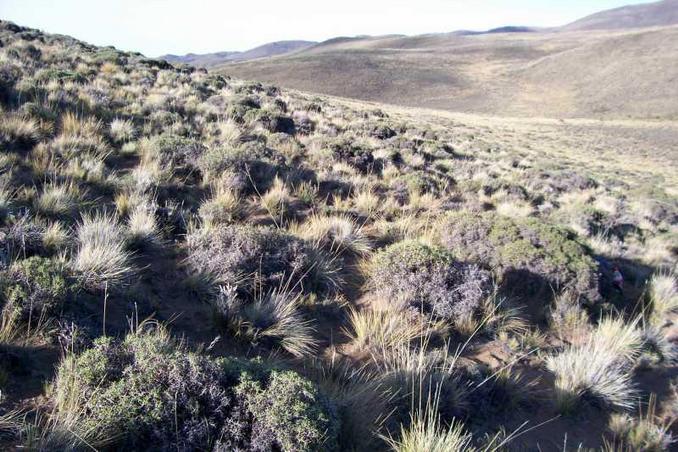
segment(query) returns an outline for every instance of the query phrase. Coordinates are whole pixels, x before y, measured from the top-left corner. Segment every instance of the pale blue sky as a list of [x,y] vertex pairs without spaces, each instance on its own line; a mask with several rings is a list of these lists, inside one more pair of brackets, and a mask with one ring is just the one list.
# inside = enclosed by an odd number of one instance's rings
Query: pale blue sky
[[201,53],[228,50],[244,50],[271,41],[293,39],[322,40],[338,36],[376,35],[396,33],[409,35],[469,29],[481,30],[506,25],[558,26],[592,13],[630,3],[643,3],[649,0],[322,0],[194,0],[190,1],[168,0],[0,0],[0,18],[49,32],[67,34],[97,45],[113,45],[121,49],[139,51],[149,56],[156,56],[167,53]]

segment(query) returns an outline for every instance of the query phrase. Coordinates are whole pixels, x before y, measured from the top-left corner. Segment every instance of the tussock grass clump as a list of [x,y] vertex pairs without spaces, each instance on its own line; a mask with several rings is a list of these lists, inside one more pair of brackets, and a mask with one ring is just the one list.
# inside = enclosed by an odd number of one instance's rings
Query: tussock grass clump
[[409,425],[401,424],[398,438],[389,437],[383,437],[393,452],[417,452],[421,451],[442,452],[458,452],[475,451],[476,449],[473,445],[473,438],[471,434],[466,432],[462,422],[454,420],[446,427],[442,424],[438,410],[438,401],[431,401],[431,395],[425,405],[422,403],[411,412]]
[[341,432],[339,436],[340,450],[371,450],[382,445],[377,433],[386,421],[389,404],[393,398],[393,394],[382,383],[376,374],[364,366],[354,366],[351,359],[333,350],[327,359],[319,359],[312,361],[310,369],[310,378],[318,382],[319,388],[334,401],[340,421]]
[[675,274],[669,273],[657,273],[652,276],[649,283],[649,323],[657,327],[662,327],[667,321],[669,315],[678,311],[678,285]]
[[371,249],[371,242],[363,228],[357,221],[346,215],[326,216],[314,215],[299,227],[299,235],[305,239],[318,244],[323,248],[330,252],[348,252],[356,254],[363,254],[368,253]]
[[216,303],[219,313],[232,323],[239,333],[244,335],[256,344],[260,343],[278,345],[293,356],[300,358],[311,355],[316,348],[317,342],[314,336],[315,329],[309,320],[305,320],[299,309],[302,299],[300,295],[284,289],[274,290],[265,295],[261,295],[253,302],[241,301],[233,298],[233,293],[225,293],[222,287],[222,292]]
[[116,118],[110,123],[109,132],[110,135],[113,140],[120,143],[123,143],[131,141],[136,137],[136,131],[134,125],[132,122],[133,121]]
[[55,221],[47,226],[42,237],[43,245],[48,252],[55,253],[62,251],[64,251],[71,241],[71,235],[69,230],[59,221]]
[[370,218],[376,215],[379,211],[381,201],[378,195],[377,195],[370,190],[362,190],[355,193],[353,197],[353,203],[356,211],[365,217]]
[[472,442],[473,440],[471,435],[465,431],[463,424],[457,421],[446,428],[441,426],[439,421],[435,414],[429,414],[425,420],[419,417],[412,420],[411,424],[407,427],[402,426],[399,439],[388,438],[387,441],[392,450],[398,452],[419,452],[424,450],[434,452],[450,452],[473,451]]
[[71,216],[78,211],[81,200],[81,193],[77,185],[73,182],[60,184],[52,182],[43,186],[41,192],[35,202],[36,210],[42,214],[54,217],[64,217]]
[[564,292],[555,297],[550,313],[549,319],[552,330],[562,339],[574,340],[585,337],[589,333],[591,328],[589,316],[582,306],[577,296],[570,292]]
[[671,445],[675,443],[675,439],[670,431],[672,422],[662,419],[657,412],[657,398],[653,393],[650,397],[645,413],[641,412],[638,418],[633,418],[626,413],[614,414],[609,421],[609,428],[613,437],[611,442],[605,441],[603,450],[611,452],[628,451],[640,451],[657,452],[670,450]]
[[122,229],[114,217],[105,214],[86,215],[77,227],[76,233],[78,248],[71,262],[73,269],[79,274],[84,286],[93,290],[100,290],[106,287],[110,289],[118,289],[124,287],[133,271],[129,252],[125,250],[124,238]]
[[353,346],[360,350],[373,350],[378,351],[392,349],[404,344],[408,345],[414,341],[425,336],[427,331],[427,324],[419,319],[415,319],[395,310],[351,310],[349,314],[350,328],[345,331],[351,339]]
[[12,202],[14,195],[10,189],[7,182],[3,180],[0,180],[0,221],[4,221],[11,211]]
[[636,401],[636,393],[632,384],[632,363],[640,352],[642,341],[640,331],[636,328],[637,321],[627,324],[620,319],[603,319],[583,344],[568,346],[561,353],[548,357],[546,363],[548,369],[556,376],[555,387],[555,400],[557,407],[561,412],[570,413],[585,400],[587,400],[617,409],[631,409]]
[[215,226],[232,224],[243,215],[243,207],[240,199],[238,195],[235,191],[227,189],[218,189],[213,197],[204,201],[199,208],[199,214],[204,226],[208,229]]
[[41,134],[38,122],[31,118],[25,118],[3,114],[3,116],[0,120],[0,143],[6,150],[28,151],[33,145],[39,141]]
[[304,181],[297,185],[294,190],[294,196],[298,199],[303,203],[307,205],[314,205],[317,200],[319,190],[318,185],[308,181]]
[[261,205],[274,220],[279,220],[290,214],[290,206],[293,200],[291,193],[282,179],[276,176],[271,187],[266,193],[261,196]]
[[132,171],[131,175],[135,191],[142,193],[146,193],[157,187],[168,179],[169,174],[161,168],[159,163],[155,160],[147,161],[141,161]]
[[68,112],[61,116],[61,131],[64,136],[73,137],[91,137],[100,135],[102,127],[101,121],[93,117],[83,117],[71,112]]
[[156,206],[154,201],[148,200],[141,200],[132,210],[129,215],[128,222],[128,232],[127,241],[133,248],[140,248],[158,245],[161,239],[159,229],[156,218]]

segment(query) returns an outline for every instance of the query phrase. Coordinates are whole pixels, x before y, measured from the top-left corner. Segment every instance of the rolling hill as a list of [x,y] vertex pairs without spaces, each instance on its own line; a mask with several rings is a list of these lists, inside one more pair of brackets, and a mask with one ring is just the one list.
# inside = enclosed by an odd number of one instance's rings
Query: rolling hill
[[636,5],[632,5],[600,12],[581,19],[562,28],[565,30],[589,30],[612,29],[623,29],[673,25],[678,23],[678,0],[664,0],[658,2]]
[[269,57],[291,53],[305,49],[316,44],[316,42],[299,40],[297,41],[279,41],[265,44],[243,52],[231,51],[218,52],[205,54],[195,54],[191,53],[184,55],[164,55],[159,58],[171,63],[188,64],[201,67],[209,67],[225,63],[231,61],[244,61],[261,58]]
[[214,68],[216,72],[246,79],[255,78],[290,88],[357,99],[402,105],[505,116],[588,117],[619,118],[678,118],[678,64],[678,26],[635,30],[591,31],[548,31],[525,33],[497,33],[478,35],[441,34],[410,37],[375,37],[333,40],[290,55],[259,60],[221,65]]
[[209,64],[216,72],[240,78],[257,79],[300,90],[398,105],[504,116],[533,117],[657,118],[670,119],[678,117],[678,64],[678,0],[665,0],[660,2],[629,6],[598,13],[561,27],[548,29],[519,26],[507,26],[483,32],[463,30],[449,33],[414,36],[397,35],[335,38],[294,52],[265,57],[252,62],[244,58],[227,58],[227,62]]

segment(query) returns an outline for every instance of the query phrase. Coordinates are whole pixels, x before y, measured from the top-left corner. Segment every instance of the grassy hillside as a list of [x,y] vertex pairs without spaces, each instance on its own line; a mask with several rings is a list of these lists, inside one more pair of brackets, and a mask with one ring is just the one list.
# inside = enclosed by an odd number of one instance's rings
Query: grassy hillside
[[670,27],[640,31],[554,32],[515,33],[463,36],[459,34],[355,39],[327,43],[292,55],[248,63],[229,64],[217,68],[219,73],[248,79],[256,78],[290,88],[405,106],[430,108],[505,116],[571,118],[677,118],[678,108],[673,100],[678,96],[676,59],[678,52],[678,27]]
[[[675,122],[511,119],[400,108],[285,90],[147,58],[0,22],[0,448],[11,450],[398,450],[562,450],[563,446],[611,450],[666,450],[671,443],[678,399],[675,390],[678,237],[678,126]],[[411,40],[391,37],[391,45],[406,49]],[[613,285],[617,266],[624,278],[623,287]],[[380,42],[359,41],[366,50]]]

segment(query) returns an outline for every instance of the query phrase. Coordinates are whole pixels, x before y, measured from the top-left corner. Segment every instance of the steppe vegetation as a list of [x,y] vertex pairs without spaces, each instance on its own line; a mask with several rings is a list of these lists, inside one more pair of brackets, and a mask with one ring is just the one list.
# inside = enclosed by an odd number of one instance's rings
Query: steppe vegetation
[[[673,442],[673,421],[678,414],[676,359],[678,197],[676,130],[649,123],[528,122],[408,110],[311,95],[209,73],[0,22],[0,448],[38,450],[347,450],[446,451],[469,450],[666,450]],[[612,279],[615,265],[625,277],[623,294],[615,290]]]

